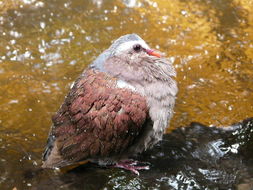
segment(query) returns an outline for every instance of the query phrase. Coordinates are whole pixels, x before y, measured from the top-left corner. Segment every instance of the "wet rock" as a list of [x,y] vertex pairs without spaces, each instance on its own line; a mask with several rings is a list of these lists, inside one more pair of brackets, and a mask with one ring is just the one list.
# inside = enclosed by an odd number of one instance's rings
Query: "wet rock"
[[151,150],[141,155],[136,159],[150,163],[151,169],[147,171],[143,171],[137,176],[127,171],[118,169],[102,168],[92,164],[79,167],[67,173],[57,173],[44,172],[37,178],[33,178],[33,189],[90,189],[156,189],[188,190],[193,189],[208,190],[219,189],[234,190],[232,189],[248,190],[253,189],[253,175],[252,171],[253,165],[252,159],[253,155],[252,137],[253,133],[253,118],[250,118],[226,128],[207,127],[199,123],[191,123],[189,127],[179,128],[169,134],[165,135],[163,140]]

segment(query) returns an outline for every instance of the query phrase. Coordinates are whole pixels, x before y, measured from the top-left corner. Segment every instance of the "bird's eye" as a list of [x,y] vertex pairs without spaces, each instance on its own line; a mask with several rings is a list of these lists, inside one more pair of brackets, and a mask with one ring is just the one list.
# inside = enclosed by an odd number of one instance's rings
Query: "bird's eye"
[[135,44],[133,47],[134,51],[139,52],[141,49],[141,45],[139,44]]

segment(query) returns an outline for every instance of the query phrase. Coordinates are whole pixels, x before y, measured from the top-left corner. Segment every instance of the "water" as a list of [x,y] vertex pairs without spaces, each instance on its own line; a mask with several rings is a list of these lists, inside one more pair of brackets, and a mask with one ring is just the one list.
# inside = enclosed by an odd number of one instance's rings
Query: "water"
[[[169,130],[188,125],[191,121],[197,121],[207,125],[214,125],[218,126],[229,125],[248,117],[252,116],[253,104],[252,92],[253,80],[253,14],[251,10],[253,6],[253,0],[196,0],[190,1],[176,0],[172,1],[160,0],[155,1],[147,0],[140,1],[134,0],[118,0],[114,1],[104,0],[91,1],[71,0],[31,0],[9,1],[0,1],[0,156],[0,189],[11,189],[15,187],[25,189],[33,188],[35,184],[30,177],[24,177],[24,171],[39,167],[41,163],[40,159],[51,122],[51,117],[60,105],[71,84],[87,65],[100,53],[109,46],[112,40],[126,33],[137,33],[150,44],[150,46],[166,53],[168,58],[173,61],[178,73],[177,80],[180,89],[173,119]],[[95,170],[90,169],[90,181],[94,175],[111,184],[108,188],[117,189],[116,186],[123,187],[121,179],[127,179],[139,189],[145,186],[143,181],[123,171],[114,170],[105,172],[111,175],[109,182],[102,169]],[[58,178],[60,174],[52,172],[48,176]],[[67,183],[63,183],[64,188],[68,188]]]
[[143,154],[137,159],[150,163],[150,171],[142,171],[140,176],[135,175],[118,169],[108,169],[100,168],[94,165],[86,165],[75,169],[66,173],[53,173],[48,171],[29,173],[25,175],[30,181],[32,188],[37,190],[44,189],[69,189],[73,190],[86,189],[100,189],[104,190],[111,189],[127,189],[131,190],[144,189],[155,190],[159,189],[170,190],[218,190],[222,189],[231,190],[251,190],[253,187],[252,161],[253,151],[252,147],[253,129],[253,118],[226,128],[226,129],[211,127],[207,127],[198,123],[193,123],[186,128],[178,128],[171,133],[164,136],[164,140],[151,150]]

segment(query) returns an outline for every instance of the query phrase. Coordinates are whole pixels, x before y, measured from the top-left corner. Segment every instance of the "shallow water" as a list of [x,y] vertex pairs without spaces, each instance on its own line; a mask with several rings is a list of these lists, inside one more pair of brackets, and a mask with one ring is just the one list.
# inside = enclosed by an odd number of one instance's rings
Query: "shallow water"
[[82,189],[117,189],[128,190],[146,189],[155,190],[159,189],[170,190],[222,190],[252,190],[253,186],[252,161],[253,151],[252,147],[253,137],[253,118],[238,123],[225,129],[222,128],[208,127],[198,123],[193,123],[189,126],[185,128],[177,128],[170,133],[164,136],[163,141],[158,144],[151,150],[143,154],[138,159],[150,164],[150,170],[141,172],[140,176],[118,169],[110,169],[100,168],[95,165],[89,164],[80,167],[65,173],[50,172],[46,170],[42,171],[27,171],[25,177],[31,182],[33,190],[50,189],[73,189],[77,190]]
[[[180,90],[178,96],[175,112],[170,129],[174,129],[188,124],[193,121],[197,121],[207,125],[225,126],[252,116],[253,104],[252,94],[253,90],[253,25],[252,0],[195,0],[191,1],[177,0],[170,1],[162,0],[153,1],[121,0],[112,1],[106,0],[92,0],[88,1],[74,0],[31,0],[9,1],[0,1],[0,165],[0,189],[25,188],[32,188],[35,184],[31,184],[31,178],[24,178],[24,171],[39,167],[41,163],[40,159],[51,122],[50,118],[58,108],[68,90],[70,85],[88,64],[115,39],[126,33],[136,33],[143,37],[151,46],[165,52],[170,60],[174,62],[178,74],[177,79]],[[124,188],[120,181],[120,176],[124,179],[132,176],[124,172],[115,173],[113,169],[110,175],[118,177],[109,181],[111,185],[108,189]],[[137,187],[142,185],[142,180],[138,178],[132,181]],[[103,181],[103,175],[99,176],[99,172],[93,173]],[[59,175],[52,173],[52,178]]]

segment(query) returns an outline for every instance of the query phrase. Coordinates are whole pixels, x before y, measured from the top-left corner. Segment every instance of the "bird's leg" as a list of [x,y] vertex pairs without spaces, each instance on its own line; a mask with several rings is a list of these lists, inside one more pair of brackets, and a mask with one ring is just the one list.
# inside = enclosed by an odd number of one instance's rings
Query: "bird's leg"
[[140,175],[139,174],[138,170],[148,170],[149,168],[149,166],[148,165],[144,165],[142,164],[146,164],[148,163],[144,163],[133,160],[122,160],[118,162],[112,167],[118,168],[122,168],[126,170],[128,170],[136,174],[136,175]]

